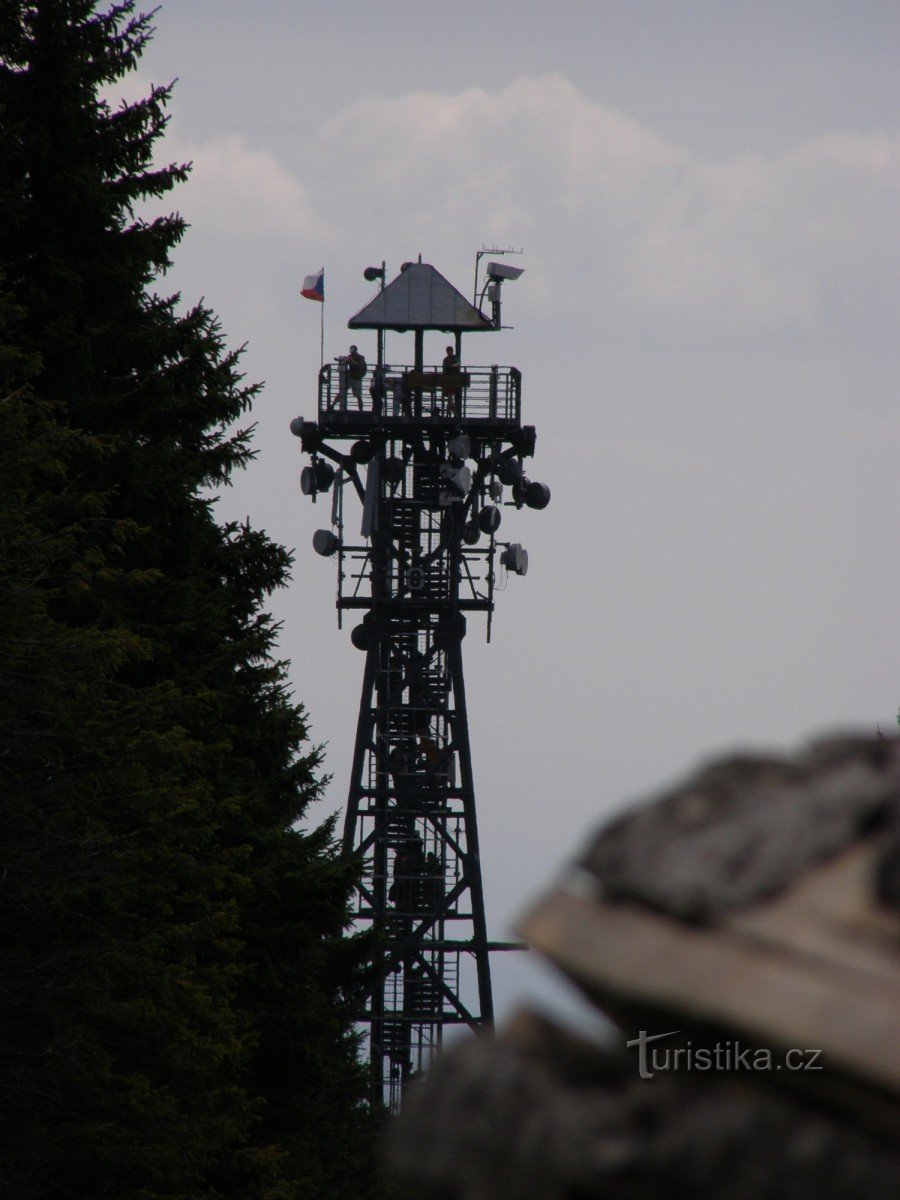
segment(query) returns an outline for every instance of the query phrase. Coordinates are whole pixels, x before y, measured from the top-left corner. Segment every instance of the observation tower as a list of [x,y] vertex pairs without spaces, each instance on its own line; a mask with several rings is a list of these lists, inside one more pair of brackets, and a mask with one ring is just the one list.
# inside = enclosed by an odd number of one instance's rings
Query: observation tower
[[[501,526],[521,508],[545,509],[550,488],[527,477],[523,463],[535,453],[535,429],[521,422],[522,376],[514,366],[475,365],[462,336],[500,331],[501,286],[523,272],[502,262],[488,262],[479,296],[479,256],[472,304],[429,263],[407,262],[388,284],[384,265],[364,272],[381,289],[348,323],[350,330],[374,332],[372,363],[351,354],[321,366],[316,420],[297,418],[290,425],[310,460],[301,471],[302,493],[325,506],[326,519],[312,537],[316,553],[337,562],[337,620],[352,619],[351,643],[366,655],[343,839],[345,853],[358,859],[361,873],[352,911],[357,927],[375,929],[377,966],[364,1017],[373,1093],[396,1112],[406,1081],[427,1068],[449,1025],[480,1027],[493,1021],[490,952],[518,946],[490,940],[487,934],[461,646],[470,614],[485,614],[489,641],[496,587],[507,574],[525,576],[529,559],[521,544],[502,540]],[[392,335],[390,363],[385,358],[385,334],[412,335],[412,361],[398,366],[396,346],[405,340]],[[426,363],[425,335],[440,348],[439,365]]]

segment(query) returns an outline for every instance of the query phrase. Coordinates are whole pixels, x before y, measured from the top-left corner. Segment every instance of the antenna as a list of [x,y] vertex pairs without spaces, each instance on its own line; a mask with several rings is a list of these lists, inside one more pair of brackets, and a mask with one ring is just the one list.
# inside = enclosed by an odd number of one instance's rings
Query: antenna
[[[337,613],[357,618],[349,640],[365,657],[343,837],[344,854],[356,864],[356,890],[350,907],[355,929],[373,929],[373,965],[361,1020],[361,1044],[368,1059],[372,1099],[397,1112],[408,1082],[431,1064],[446,1034],[459,1026],[482,1029],[493,1021],[490,955],[523,947],[489,938],[483,890],[462,650],[468,620],[485,615],[489,639],[496,589],[528,572],[528,555],[521,543],[497,540],[501,522],[524,509],[545,509],[551,489],[525,475],[524,463],[535,455],[536,430],[521,421],[521,372],[513,366],[476,366],[461,357],[461,335],[499,329],[499,288],[521,271],[493,260],[486,267],[495,319],[489,320],[428,263],[409,262],[394,281],[384,286],[383,268],[369,268],[370,282],[381,280],[384,289],[347,323],[352,330],[399,330],[414,338],[414,361],[405,366],[378,364],[365,391],[366,358],[323,365],[319,373],[317,420],[295,419],[290,426],[310,461],[301,473],[301,491],[312,500],[333,490],[330,523],[313,534],[313,550],[337,567]],[[425,332],[456,335],[442,363],[427,364],[422,347]],[[348,519],[354,491],[361,504],[361,524]],[[483,248],[477,256],[520,253],[512,248]]]
[[504,247],[499,247],[495,246],[487,247],[483,243],[481,249],[475,253],[475,274],[473,298],[473,303],[477,308],[478,304],[478,281],[480,261],[483,256],[488,254],[493,255],[497,255],[516,254],[520,255],[524,253],[524,247],[516,248],[510,246]]

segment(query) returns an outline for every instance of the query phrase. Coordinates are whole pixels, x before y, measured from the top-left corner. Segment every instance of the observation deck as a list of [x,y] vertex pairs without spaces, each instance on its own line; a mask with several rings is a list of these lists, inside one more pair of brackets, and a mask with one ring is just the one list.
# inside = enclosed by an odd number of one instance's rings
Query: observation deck
[[521,428],[521,371],[511,366],[462,366],[458,372],[446,373],[438,366],[387,365],[370,369],[360,385],[361,402],[354,393],[352,383],[347,382],[345,365],[339,360],[320,369],[318,384],[318,424],[322,436],[347,436],[357,431],[401,432],[411,427],[448,431],[476,431],[483,436],[508,434]]

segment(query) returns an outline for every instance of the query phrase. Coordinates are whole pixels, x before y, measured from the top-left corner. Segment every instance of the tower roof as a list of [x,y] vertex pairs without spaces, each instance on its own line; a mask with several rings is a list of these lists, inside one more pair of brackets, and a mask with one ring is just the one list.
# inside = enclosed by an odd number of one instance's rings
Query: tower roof
[[399,331],[417,330],[470,331],[485,331],[494,329],[492,322],[481,313],[429,263],[411,263],[371,301],[348,321],[348,327],[352,329],[391,329]]

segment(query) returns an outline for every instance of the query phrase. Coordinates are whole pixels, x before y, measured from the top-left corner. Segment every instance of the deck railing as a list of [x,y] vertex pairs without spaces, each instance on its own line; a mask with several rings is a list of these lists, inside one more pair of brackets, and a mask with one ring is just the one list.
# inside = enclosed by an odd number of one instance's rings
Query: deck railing
[[518,424],[520,419],[521,393],[521,374],[515,367],[497,366],[462,367],[456,372],[445,372],[439,367],[427,367],[419,371],[409,366],[388,366],[370,369],[361,381],[348,379],[346,361],[338,360],[333,364],[324,364],[319,373],[319,419],[341,415],[366,414],[382,418],[415,419],[440,418]]

